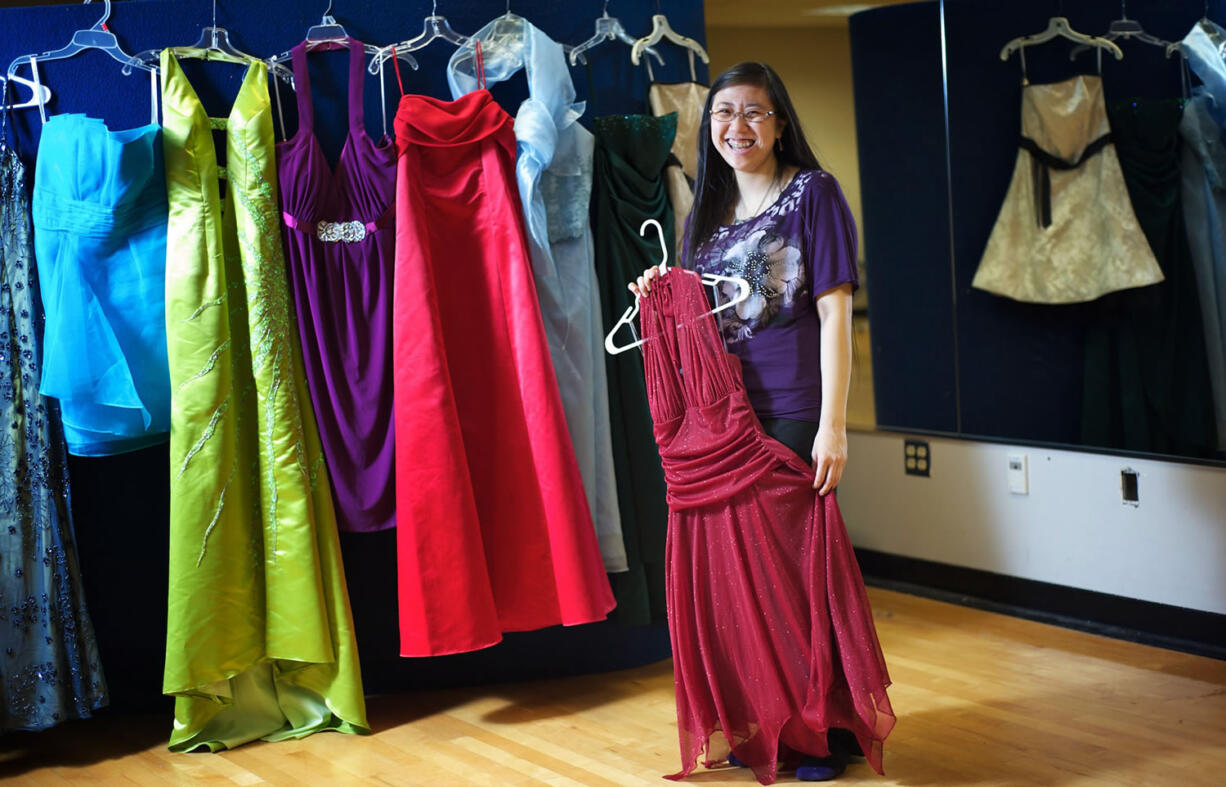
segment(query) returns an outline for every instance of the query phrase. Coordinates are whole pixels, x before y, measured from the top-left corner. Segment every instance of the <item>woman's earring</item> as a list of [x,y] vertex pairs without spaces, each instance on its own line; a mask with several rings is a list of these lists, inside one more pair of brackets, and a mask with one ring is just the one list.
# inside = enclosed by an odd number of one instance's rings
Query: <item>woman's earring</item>
[[781,137],[777,137],[776,148],[778,152],[783,152],[782,137]]

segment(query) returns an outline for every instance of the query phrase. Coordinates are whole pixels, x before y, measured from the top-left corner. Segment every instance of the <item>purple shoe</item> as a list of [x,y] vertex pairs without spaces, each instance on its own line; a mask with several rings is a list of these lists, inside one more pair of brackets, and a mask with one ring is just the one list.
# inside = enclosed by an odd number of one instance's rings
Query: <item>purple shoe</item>
[[796,770],[797,781],[827,781],[835,779],[844,772],[846,765],[846,757],[835,754],[822,758],[807,756],[802,759]]
[[733,767],[748,767],[745,763],[735,756],[735,754],[730,751],[730,752],[727,758],[728,764]]

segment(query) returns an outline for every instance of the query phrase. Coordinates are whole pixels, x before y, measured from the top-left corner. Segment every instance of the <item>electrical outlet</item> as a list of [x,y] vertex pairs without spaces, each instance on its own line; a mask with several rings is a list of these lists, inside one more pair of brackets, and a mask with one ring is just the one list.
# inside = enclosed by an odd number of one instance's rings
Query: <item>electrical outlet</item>
[[1121,487],[1122,503],[1135,507],[1139,507],[1139,473],[1129,468],[1121,469]]
[[930,477],[931,458],[929,445],[926,441],[906,439],[904,443],[904,468],[907,475]]
[[1028,458],[1026,454],[1009,454],[1007,458],[1008,464],[1008,488],[1011,494],[1028,495]]

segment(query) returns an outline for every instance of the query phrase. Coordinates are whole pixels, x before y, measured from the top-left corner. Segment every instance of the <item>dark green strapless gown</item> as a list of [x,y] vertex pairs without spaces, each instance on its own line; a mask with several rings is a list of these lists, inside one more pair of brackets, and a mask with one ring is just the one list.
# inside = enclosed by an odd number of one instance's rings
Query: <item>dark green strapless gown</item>
[[[596,268],[606,333],[634,300],[626,285],[660,260],[659,238],[653,230],[641,237],[638,230],[645,219],[656,218],[664,230],[666,248],[675,249],[674,217],[662,176],[676,132],[676,114],[663,116],[619,115],[596,118],[592,215]],[[627,624],[642,624],[665,619],[664,563],[667,510],[663,472],[652,431],[652,423],[647,403],[642,358],[638,351],[606,356],[613,452],[619,504],[629,572],[609,575],[618,606],[612,618]],[[619,343],[633,341],[628,329],[624,328]]]

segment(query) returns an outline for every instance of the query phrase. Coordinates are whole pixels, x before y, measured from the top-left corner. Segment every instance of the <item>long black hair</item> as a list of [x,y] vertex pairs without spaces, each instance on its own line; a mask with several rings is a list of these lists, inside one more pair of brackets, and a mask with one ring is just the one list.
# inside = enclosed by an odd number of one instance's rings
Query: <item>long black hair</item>
[[692,268],[698,250],[727,216],[738,194],[734,171],[716,150],[711,138],[711,108],[716,94],[725,87],[737,85],[752,85],[765,89],[778,119],[784,122],[781,149],[775,148],[775,156],[782,169],[791,166],[801,169],[822,169],[807,140],[783,82],[770,66],[759,62],[743,62],[729,68],[717,77],[710,87],[698,133],[698,153],[694,200],[689,218],[688,239],[684,251],[684,265]]

